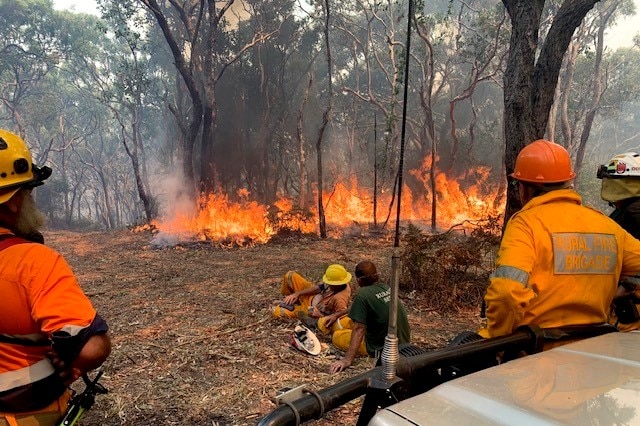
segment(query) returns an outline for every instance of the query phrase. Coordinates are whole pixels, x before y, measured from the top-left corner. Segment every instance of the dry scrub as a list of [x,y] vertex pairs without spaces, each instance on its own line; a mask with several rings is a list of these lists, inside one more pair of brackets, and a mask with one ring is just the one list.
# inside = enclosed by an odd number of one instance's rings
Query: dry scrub
[[[135,233],[130,231],[79,233],[51,231],[46,233],[47,243],[65,256],[97,308],[109,322],[114,345],[112,355],[105,365],[104,385],[110,390],[108,395],[99,397],[95,407],[85,416],[84,425],[253,425],[274,408],[270,398],[282,387],[304,384],[317,390],[364,371],[372,365],[368,359],[358,360],[354,367],[339,375],[328,375],[328,367],[338,354],[325,339],[324,351],[315,358],[290,349],[287,342],[293,324],[270,318],[270,302],[277,298],[281,275],[289,269],[294,269],[311,278],[318,279],[329,263],[340,262],[351,268],[360,260],[367,258],[377,262],[384,277],[389,277],[392,243],[387,237],[321,240],[308,238],[283,238],[269,244],[243,248],[224,248],[211,244],[194,244],[161,249],[151,248],[151,232]],[[438,314],[419,292],[400,293],[408,308],[414,343],[427,348],[441,347],[459,331],[477,327],[477,308],[443,316]],[[317,425],[354,425],[360,402],[358,400],[328,414],[325,419],[310,423]]]

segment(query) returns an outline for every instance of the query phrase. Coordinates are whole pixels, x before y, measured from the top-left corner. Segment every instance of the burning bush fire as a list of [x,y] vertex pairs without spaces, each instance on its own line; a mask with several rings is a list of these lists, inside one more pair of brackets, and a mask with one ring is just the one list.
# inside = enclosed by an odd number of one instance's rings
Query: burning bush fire
[[[165,238],[176,242],[199,241],[225,241],[240,245],[255,243],[264,243],[279,232],[288,231],[305,234],[318,233],[317,208],[299,209],[293,199],[281,198],[270,206],[264,205],[250,199],[250,194],[245,190],[240,190],[233,201],[223,192],[203,195],[198,201],[195,214],[177,213],[153,224]],[[504,195],[499,192],[498,185],[490,185],[490,170],[486,168],[476,168],[455,179],[449,179],[443,172],[436,175],[437,227],[444,229],[470,221],[476,221],[501,214],[504,208]],[[376,197],[376,218],[373,217],[374,205],[373,188],[358,184],[356,177],[333,184],[332,190],[323,192],[324,209],[329,235],[339,237],[356,227],[360,229],[372,229],[376,224],[380,229],[395,219],[395,200],[391,191],[381,192]],[[401,220],[425,227],[430,223],[432,209],[427,162],[421,168],[410,172],[424,187],[412,190],[407,185],[403,188]]]

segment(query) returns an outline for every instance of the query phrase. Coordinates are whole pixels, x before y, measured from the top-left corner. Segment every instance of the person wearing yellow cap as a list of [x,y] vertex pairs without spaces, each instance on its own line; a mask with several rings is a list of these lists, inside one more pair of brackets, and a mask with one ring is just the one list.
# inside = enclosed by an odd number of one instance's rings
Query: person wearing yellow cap
[[[283,318],[299,318],[308,325],[317,326],[323,333],[330,333],[336,329],[350,326],[348,318],[343,318],[348,312],[348,308],[351,295],[351,288],[349,284],[351,280],[351,275],[341,264],[332,264],[327,267],[320,284],[314,284],[295,271],[288,271],[283,277],[280,291],[284,298],[273,307],[273,316]],[[309,319],[314,322],[311,325]]]
[[575,176],[567,150],[560,145],[546,140],[536,140],[525,146],[517,156],[510,183],[517,186],[523,208],[511,217],[506,225],[496,261],[496,269],[491,275],[485,297],[487,325],[478,332],[482,337],[494,337],[510,334],[520,326],[532,324],[544,329],[584,329],[606,331],[607,319],[621,276],[640,278],[640,243],[614,221],[599,211],[583,206],[581,196],[571,188]]
[[51,175],[51,168],[34,166],[29,149],[20,137],[10,132],[0,129],[0,293],[3,303],[0,313],[0,425],[23,426],[29,425],[50,426],[56,425],[66,409],[70,393],[67,387],[81,375],[100,366],[109,355],[111,347],[107,324],[96,312],[88,298],[83,292],[69,266],[60,254],[41,243],[32,241],[31,236],[37,235],[43,222],[43,214],[36,208],[31,192]]

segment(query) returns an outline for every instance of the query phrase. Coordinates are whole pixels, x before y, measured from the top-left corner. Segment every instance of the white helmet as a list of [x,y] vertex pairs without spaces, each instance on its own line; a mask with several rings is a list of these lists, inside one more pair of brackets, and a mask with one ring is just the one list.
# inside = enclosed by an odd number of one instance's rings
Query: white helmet
[[321,351],[321,345],[316,335],[310,330],[306,327],[301,325],[297,325],[294,329],[290,336],[290,345],[294,348],[306,353],[313,355],[318,355]]
[[612,158],[607,165],[601,165],[598,170],[597,177],[601,179],[604,178],[640,177],[640,154],[633,152],[629,152],[617,155]]
[[613,203],[633,198],[640,197],[640,155],[635,152],[627,152],[613,157],[607,165],[602,165],[598,168],[597,177],[602,180],[601,191],[601,198],[606,201]]

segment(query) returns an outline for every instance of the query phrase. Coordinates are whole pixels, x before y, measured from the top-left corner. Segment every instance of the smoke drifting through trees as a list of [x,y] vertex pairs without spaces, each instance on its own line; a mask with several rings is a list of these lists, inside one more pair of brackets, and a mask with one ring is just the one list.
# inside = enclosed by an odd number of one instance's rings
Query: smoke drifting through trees
[[[50,163],[55,174],[46,186],[38,189],[38,201],[49,210],[55,225],[112,228],[147,221],[140,188],[150,187],[151,206],[158,205],[160,212],[173,208],[156,184],[177,173],[192,172],[195,182],[180,188],[195,205],[201,193],[224,193],[232,203],[248,199],[268,208],[281,199],[295,200],[299,206],[312,207],[315,192],[315,138],[328,97],[321,6],[285,0],[258,2],[212,2],[214,9],[185,8],[183,16],[175,8],[161,9],[170,30],[179,36],[177,45],[187,60],[198,91],[207,95],[212,124],[209,135],[199,130],[190,146],[189,128],[195,123],[191,98],[156,18],[140,1],[102,1],[104,19],[55,11],[42,2],[4,2],[1,4],[0,125],[24,134],[40,163]],[[468,185],[482,186],[483,199],[499,209],[502,197],[502,62],[508,49],[508,25],[501,1],[431,2],[418,8],[416,23],[421,35],[412,46],[412,68],[409,83],[406,186],[412,198],[406,205],[429,204],[433,186],[444,203],[438,208],[437,227],[447,228],[446,208],[467,212],[474,199]],[[373,202],[373,170],[378,165],[378,218],[382,224],[390,207],[384,197],[390,193],[397,168],[399,67],[403,64],[406,2],[378,8],[366,1],[332,3],[330,36],[335,92],[332,113],[323,141],[324,189],[329,198],[338,184],[349,182],[348,190],[365,203]],[[626,150],[640,127],[633,115],[640,81],[637,50],[604,52],[603,65],[609,94],[613,87],[625,87],[624,96],[603,98],[597,111],[585,153],[585,167],[605,160],[596,157],[596,148],[606,141],[608,146]],[[585,72],[577,74],[569,89],[593,87],[589,53],[593,48],[588,36],[576,61]],[[232,15],[222,16],[214,40],[207,31],[224,5],[231,3],[235,25],[227,25]],[[445,184],[458,183],[463,200],[453,203]],[[577,116],[585,104],[569,103],[567,113]],[[124,147],[137,147],[137,166]],[[420,220],[430,221],[430,209],[420,212]],[[617,154],[598,147],[597,156]],[[378,117],[377,141],[374,142],[374,116]],[[621,0],[618,13],[630,13]],[[182,161],[193,147],[193,159]],[[424,168],[435,157],[435,167]],[[555,141],[566,143],[559,133]],[[213,89],[208,78],[216,78]],[[25,46],[24,52],[11,46]]]

